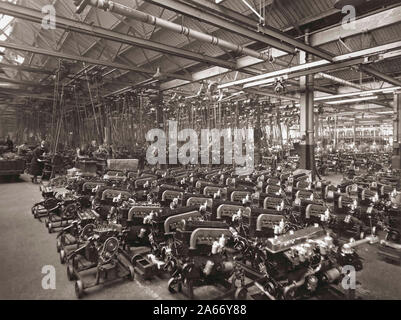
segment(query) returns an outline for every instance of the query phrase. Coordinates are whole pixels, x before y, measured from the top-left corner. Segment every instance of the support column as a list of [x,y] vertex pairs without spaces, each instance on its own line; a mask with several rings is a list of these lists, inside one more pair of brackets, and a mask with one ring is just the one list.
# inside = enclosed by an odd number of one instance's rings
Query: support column
[[163,103],[163,95],[160,91],[159,93],[150,97],[151,102],[155,108],[156,110],[156,119],[157,127],[160,129],[164,129],[164,122]]
[[377,130],[376,126],[372,127],[374,128],[373,133],[373,143],[376,144],[376,128]]
[[139,121],[137,129],[137,140],[139,143],[143,143],[146,141],[146,137],[144,132],[146,132],[146,130],[144,130],[143,121],[143,98],[142,94],[139,94],[137,99],[138,103],[138,111],[139,115],[138,119]]
[[321,138],[321,140],[319,139],[320,133],[320,117],[319,113],[314,113],[314,129],[315,127],[314,134],[314,140],[316,143],[320,141],[323,142]]
[[239,103],[237,102],[235,102],[235,129],[239,129]]
[[256,122],[254,130],[254,140],[255,148],[254,163],[255,165],[259,165],[262,161],[262,155],[261,151],[262,145],[262,139],[263,135],[261,125],[261,110],[262,106],[259,103],[259,101],[256,96],[252,101],[252,105],[256,108]]
[[338,116],[336,113],[335,117],[334,132],[334,150],[337,150],[338,140]]
[[[301,77],[300,82],[301,97],[300,102],[300,130],[301,134],[300,151],[300,169],[313,170],[314,166],[314,74],[310,75]],[[313,61],[313,57],[309,54],[306,54],[303,50],[300,53],[300,64],[308,63]],[[305,43],[309,42],[309,37],[307,33],[306,36]]]
[[[164,129],[164,117],[165,115],[163,111],[163,95],[160,93],[157,100],[157,117],[158,127]],[[178,119],[177,120],[178,122]]]
[[401,92],[399,92],[394,94],[394,107],[393,130],[393,154],[392,163],[393,169],[401,169]]
[[104,142],[106,145],[110,145],[111,143],[111,129],[110,125],[106,120],[106,126],[104,128]]

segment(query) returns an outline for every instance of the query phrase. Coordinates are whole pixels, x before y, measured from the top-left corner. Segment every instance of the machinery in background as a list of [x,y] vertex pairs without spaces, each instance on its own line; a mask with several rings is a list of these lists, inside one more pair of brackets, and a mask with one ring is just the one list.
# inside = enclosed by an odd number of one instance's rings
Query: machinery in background
[[[337,286],[344,276],[342,268],[347,265],[361,271],[362,264],[354,248],[360,244],[377,242],[376,230],[387,229],[388,235],[382,245],[394,249],[394,245],[399,239],[393,217],[399,217],[399,207],[388,205],[398,184],[382,171],[372,175],[365,170],[351,179],[347,178],[337,187],[328,181],[312,181],[310,171],[293,170],[292,159],[281,161],[278,169],[270,165],[260,165],[249,176],[237,176],[232,169],[224,166],[210,168],[194,167],[131,171],[118,168],[105,170],[106,174],[97,175],[93,164],[84,163],[92,168],[71,172],[66,179],[52,180],[49,186],[64,183],[69,191],[63,195],[54,187],[42,188],[43,201],[35,205],[32,211],[38,217],[60,219],[57,246],[61,262],[66,264],[68,279],[76,281],[77,296],[82,297],[84,291],[111,279],[139,276],[150,281],[157,275],[167,274],[171,277],[167,289],[172,293],[182,292],[191,299],[198,295],[197,288],[211,285],[223,290],[220,297],[247,298],[249,288],[254,286],[268,299],[298,299],[311,298],[323,291]],[[84,275],[88,272],[93,274],[95,281],[89,281]],[[344,160],[340,155],[336,161],[341,164]],[[63,212],[70,214],[69,219],[64,219]]]
[[387,202],[387,206],[386,208],[388,216],[387,222],[385,228],[386,234],[385,239],[380,241],[379,254],[380,256],[397,264],[401,264],[401,194],[395,191],[391,195],[391,200]]
[[229,250],[228,244],[232,239],[232,234],[225,222],[189,221],[183,223],[177,228],[175,236],[174,243],[170,249],[172,257],[171,262],[174,261],[174,266],[172,269],[172,277],[168,284],[168,290],[172,293],[184,291],[190,299],[194,299],[195,295],[194,292],[195,288],[208,285],[216,286],[220,286],[224,288],[224,296],[230,296],[239,299],[245,299],[243,288],[245,284],[244,275],[236,263],[233,252]]
[[13,153],[4,153],[0,152],[0,176],[2,176],[10,178],[18,178],[20,175],[24,173],[25,169],[25,159]]
[[[86,289],[95,287],[106,282],[115,281],[116,279],[127,278],[132,281],[135,276],[134,268],[121,252],[121,245],[124,240],[125,232],[117,225],[110,225],[105,227],[98,227],[93,230],[92,235],[88,237],[86,241],[78,248],[70,253],[67,258],[67,275],[70,280],[75,280],[75,291],[77,298],[82,298]],[[94,273],[95,280],[89,281],[87,273]]]
[[[257,285],[268,298],[274,300],[303,299],[313,296],[317,290],[326,286],[339,284],[344,276],[343,266],[352,266],[358,271],[362,269],[362,264],[360,258],[350,246],[339,247],[334,240],[322,227],[312,226],[272,238],[260,239],[251,250],[253,254],[243,261],[247,276],[255,280]],[[248,262],[252,267],[247,267]]]

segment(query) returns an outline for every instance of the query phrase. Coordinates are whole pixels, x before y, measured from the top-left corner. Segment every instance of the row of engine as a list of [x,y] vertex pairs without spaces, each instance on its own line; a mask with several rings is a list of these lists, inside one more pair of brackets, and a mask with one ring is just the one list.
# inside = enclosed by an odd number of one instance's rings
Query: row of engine
[[[66,264],[68,278],[74,282],[77,297],[82,297],[85,290],[116,278],[134,278],[136,274],[147,279],[163,274],[169,275],[168,289],[171,293],[182,292],[194,299],[195,288],[211,284],[225,289],[222,297],[245,298],[251,285],[255,284],[264,295],[271,299],[292,299],[313,296],[318,289],[340,283],[344,276],[343,268],[350,265],[357,271],[362,269],[362,263],[354,248],[356,244],[373,241],[378,230],[389,231],[399,215],[399,208],[393,200],[397,195],[396,186],[387,180],[385,175],[359,177],[336,186],[324,181],[313,182],[309,173],[301,171],[289,172],[259,168],[250,176],[238,177],[231,168],[206,169],[205,168],[154,170],[139,172],[110,171],[102,177],[80,175],[56,178],[47,186],[42,186],[43,201],[34,205],[32,212],[35,218],[44,219],[49,232],[57,232],[57,247],[61,263]],[[51,185],[60,185],[62,180],[67,191],[58,191]],[[85,275],[92,272],[94,278],[90,282]]]

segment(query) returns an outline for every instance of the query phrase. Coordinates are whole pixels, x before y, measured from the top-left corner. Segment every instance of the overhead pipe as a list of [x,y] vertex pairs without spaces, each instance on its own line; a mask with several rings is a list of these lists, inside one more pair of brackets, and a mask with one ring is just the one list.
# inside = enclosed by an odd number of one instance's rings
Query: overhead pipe
[[334,76],[328,74],[322,73],[317,73],[319,74],[315,77],[317,78],[321,78],[333,81],[346,86],[352,87],[358,89],[362,91],[368,90],[368,88],[361,85],[356,84]]
[[[314,77],[316,78],[318,77],[333,81],[343,85],[346,86],[352,87],[358,89],[362,91],[370,91],[371,89],[365,86],[357,84],[328,74],[323,73],[319,73]],[[389,107],[388,104],[379,102],[374,102],[374,104],[380,105],[382,106]]]
[[238,54],[242,54],[266,61],[270,61],[271,57],[270,55],[253,50],[240,45],[235,44],[214,36],[168,21],[129,7],[107,0],[74,0],[74,3],[77,7],[76,13],[80,14],[88,5],[94,6],[104,10],[125,16],[144,23],[170,30],[172,31],[203,42],[207,42],[213,45],[218,46],[233,51]]

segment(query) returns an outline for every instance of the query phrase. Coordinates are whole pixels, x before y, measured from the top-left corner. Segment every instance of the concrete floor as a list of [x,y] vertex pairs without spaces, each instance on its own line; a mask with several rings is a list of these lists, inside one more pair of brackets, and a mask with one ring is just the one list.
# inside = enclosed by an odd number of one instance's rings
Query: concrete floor
[[[63,300],[75,298],[73,282],[69,282],[66,275],[66,267],[60,264],[58,254],[56,250],[56,235],[48,233],[43,223],[33,218],[30,211],[33,204],[41,200],[39,187],[28,182],[30,177],[22,176],[20,180],[13,182],[0,181],[0,299],[27,299],[48,300],[59,299]],[[366,299],[401,299],[401,267],[378,260],[377,247],[367,245],[358,249],[364,260],[364,270],[358,274],[357,280],[363,284],[358,290],[358,294]],[[105,291],[101,287],[90,290],[84,299],[124,299],[153,300],[184,299],[183,295],[171,295],[167,289],[167,278],[144,281],[137,279],[132,282],[125,280],[108,285]],[[56,290],[44,290],[41,285],[43,280],[42,268],[47,265],[54,266],[56,273]],[[212,298],[215,290],[201,290],[199,298]]]
[[[31,213],[31,207],[36,202],[41,201],[41,196],[38,185],[31,184],[28,177],[24,176],[17,182],[0,182],[0,299],[35,299],[39,300],[48,299],[56,299],[60,300],[75,299],[75,295],[73,282],[68,281],[66,274],[66,267],[59,262],[59,255],[56,250],[56,234],[49,234],[44,224],[34,219]],[[108,285],[107,291],[100,288],[90,289],[84,299],[128,299],[161,300],[176,298],[167,291],[167,280],[156,279],[151,282],[143,282],[136,279],[133,283],[127,280],[119,281]],[[42,268],[47,265],[54,266],[56,271],[56,290],[44,290],[41,285],[43,280]]]

